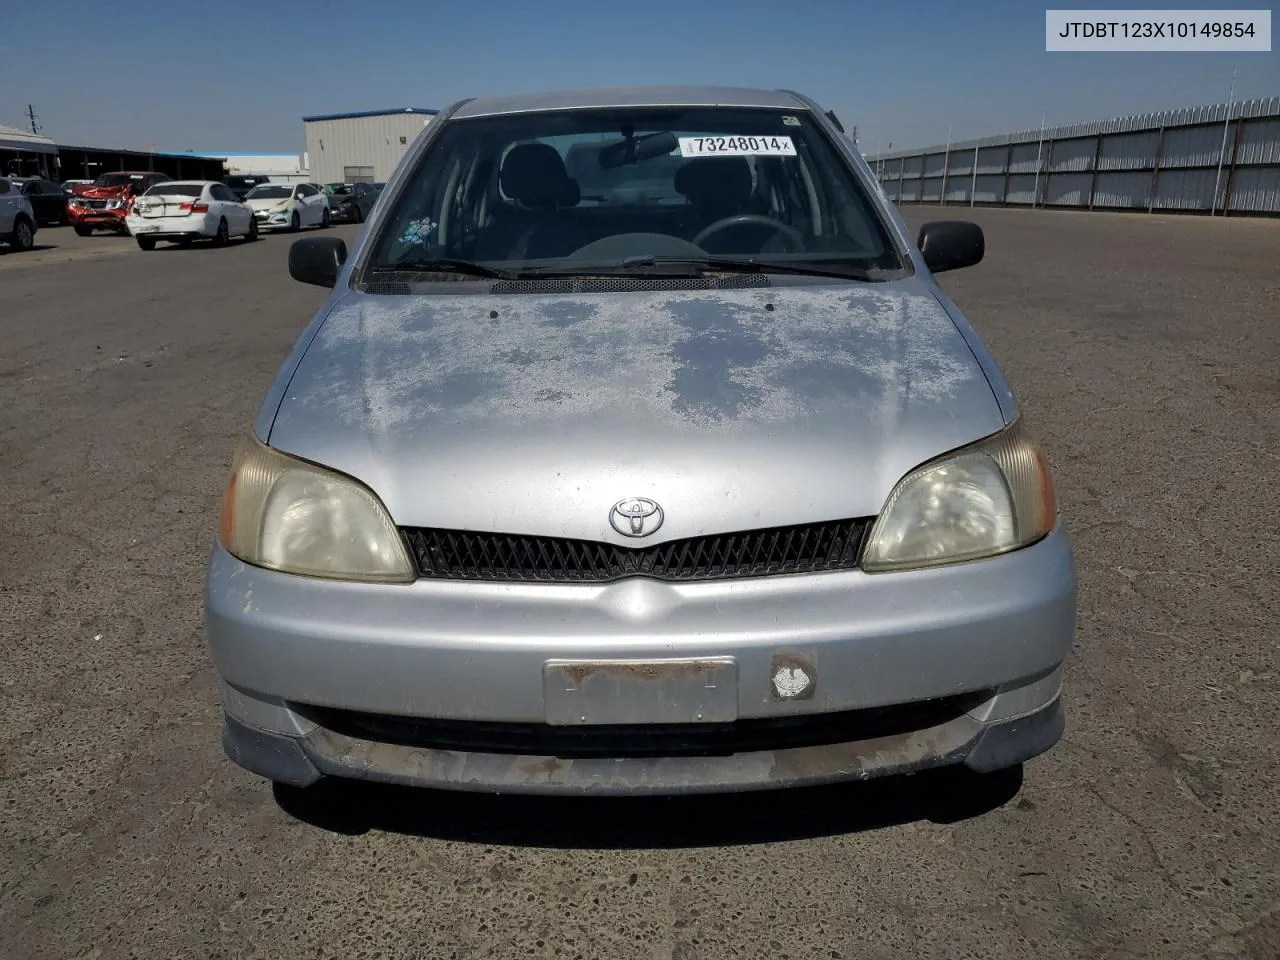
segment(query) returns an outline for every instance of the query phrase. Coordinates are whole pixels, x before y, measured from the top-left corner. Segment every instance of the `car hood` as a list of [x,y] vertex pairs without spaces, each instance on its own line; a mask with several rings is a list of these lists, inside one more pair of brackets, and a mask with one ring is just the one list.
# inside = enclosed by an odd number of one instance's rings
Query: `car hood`
[[247,204],[255,211],[262,210],[269,210],[278,206],[278,205],[291,203],[290,198],[278,198],[274,199],[262,198],[252,198],[241,201]]
[[128,186],[108,186],[78,185],[73,188],[73,196],[91,199],[105,199],[122,198],[128,192],[132,193]]
[[876,515],[899,477],[927,459],[997,431],[1005,425],[993,392],[966,340],[924,281],[914,278],[890,284],[811,284],[749,289],[626,293],[386,296],[349,292],[332,307],[292,374],[267,438],[274,448],[345,471],[377,491],[397,524],[625,542],[607,523],[611,507],[625,497],[647,497],[660,503],[667,520],[646,543],[696,535]]

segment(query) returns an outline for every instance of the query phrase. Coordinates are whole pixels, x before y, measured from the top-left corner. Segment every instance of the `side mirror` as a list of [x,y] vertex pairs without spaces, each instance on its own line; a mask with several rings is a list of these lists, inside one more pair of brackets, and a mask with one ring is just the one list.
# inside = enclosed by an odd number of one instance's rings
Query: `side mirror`
[[930,271],[936,273],[968,267],[977,264],[983,259],[985,251],[985,239],[981,227],[971,221],[933,221],[925,223],[921,228],[918,236],[917,245]]
[[295,241],[290,247],[288,262],[290,275],[295,281],[330,288],[335,286],[338,275],[348,255],[346,244],[342,239],[334,237],[310,237]]

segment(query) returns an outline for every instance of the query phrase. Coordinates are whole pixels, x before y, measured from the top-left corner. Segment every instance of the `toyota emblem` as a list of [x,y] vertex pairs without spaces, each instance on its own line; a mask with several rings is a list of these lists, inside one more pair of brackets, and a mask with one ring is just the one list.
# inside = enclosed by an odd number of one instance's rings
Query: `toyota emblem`
[[614,505],[608,518],[614,529],[623,536],[635,538],[646,536],[656,531],[662,525],[664,517],[662,509],[655,501],[645,498],[627,498]]

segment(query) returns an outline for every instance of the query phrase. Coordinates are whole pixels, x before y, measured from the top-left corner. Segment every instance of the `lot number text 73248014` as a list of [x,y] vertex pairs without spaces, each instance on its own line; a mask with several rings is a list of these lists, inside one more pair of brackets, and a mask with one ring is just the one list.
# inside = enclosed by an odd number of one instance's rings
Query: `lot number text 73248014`
[[790,136],[727,136],[683,137],[679,138],[680,156],[685,157],[718,156],[749,156],[756,155],[779,156],[796,156],[796,149]]

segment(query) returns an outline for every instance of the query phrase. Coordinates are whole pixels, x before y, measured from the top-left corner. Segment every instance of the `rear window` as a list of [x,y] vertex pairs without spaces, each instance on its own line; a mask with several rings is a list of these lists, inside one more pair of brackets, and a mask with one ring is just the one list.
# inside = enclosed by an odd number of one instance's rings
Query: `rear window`
[[144,195],[149,196],[181,196],[194,198],[203,195],[203,184],[187,184],[161,183],[151,187]]

